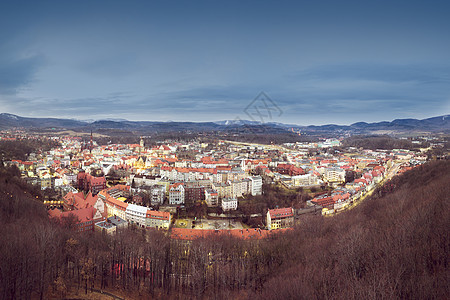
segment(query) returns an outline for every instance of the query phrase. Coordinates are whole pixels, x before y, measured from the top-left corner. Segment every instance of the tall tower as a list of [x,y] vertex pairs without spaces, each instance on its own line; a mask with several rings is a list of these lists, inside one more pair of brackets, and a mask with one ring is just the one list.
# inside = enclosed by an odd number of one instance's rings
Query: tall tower
[[143,148],[144,148],[144,144],[145,146],[144,141],[143,137],[140,137],[140,147]]
[[89,149],[90,153],[92,153],[93,145],[93,136],[92,131],[91,129],[90,141],[89,145]]

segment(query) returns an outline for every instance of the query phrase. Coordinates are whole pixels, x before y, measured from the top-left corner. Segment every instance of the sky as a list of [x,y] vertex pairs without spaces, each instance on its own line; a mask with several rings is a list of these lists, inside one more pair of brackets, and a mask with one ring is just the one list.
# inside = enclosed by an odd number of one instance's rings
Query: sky
[[424,118],[450,114],[450,1],[320,1],[215,1],[114,1],[24,1],[0,1],[0,112],[30,117],[54,117],[86,120],[115,119],[158,121],[213,121],[242,119],[288,123],[301,125],[348,124],[360,121],[372,122],[406,118]]

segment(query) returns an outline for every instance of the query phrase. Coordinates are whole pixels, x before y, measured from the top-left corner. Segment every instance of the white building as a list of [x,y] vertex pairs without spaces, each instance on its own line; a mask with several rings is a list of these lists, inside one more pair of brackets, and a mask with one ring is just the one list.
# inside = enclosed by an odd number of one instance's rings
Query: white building
[[165,193],[166,190],[164,186],[155,186],[152,188],[151,195],[151,204],[154,205],[160,205],[164,203]]
[[344,169],[336,168],[327,168],[324,173],[324,179],[329,182],[344,182],[345,180],[345,171]]
[[237,197],[241,197],[248,192],[248,185],[247,181],[242,180],[240,181],[235,181],[231,182],[232,190],[232,197],[237,198]]
[[222,201],[222,209],[223,211],[236,210],[238,205],[238,202],[236,198],[223,198]]
[[218,204],[218,193],[216,190],[210,189],[205,189],[205,200],[208,206],[211,207],[216,207]]
[[177,184],[179,185],[172,185],[169,190],[169,204],[174,205],[184,204],[185,202],[185,190],[183,185],[181,184]]
[[293,186],[297,186],[299,187],[304,186],[308,186],[320,184],[319,179],[316,175],[312,174],[303,174],[305,175],[300,175],[292,176],[292,182]]
[[136,224],[139,226],[145,227],[146,225],[146,220],[147,208],[139,205],[132,204],[128,204],[127,208],[126,209],[126,220],[132,224]]
[[258,175],[259,176],[254,176],[250,177],[251,183],[251,192],[252,196],[261,195],[262,193],[262,177]]
[[129,178],[128,183],[130,185],[132,185],[134,181],[134,186],[138,187],[143,186],[151,186],[157,184],[161,179],[161,177],[140,175],[131,174]]
[[76,184],[77,179],[77,175],[72,173],[67,173],[63,175],[63,180],[65,185],[74,184]]

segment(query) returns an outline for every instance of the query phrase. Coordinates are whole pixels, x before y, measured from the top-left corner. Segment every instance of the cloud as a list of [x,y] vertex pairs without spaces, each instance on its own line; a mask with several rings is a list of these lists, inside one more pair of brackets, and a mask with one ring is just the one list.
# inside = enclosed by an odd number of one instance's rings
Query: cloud
[[425,83],[440,82],[450,82],[450,65],[407,64],[401,65],[391,64],[357,63],[351,63],[324,65],[300,71],[286,77],[293,79],[305,79],[303,78],[326,80],[335,79],[362,80],[394,83],[409,82]]
[[[288,89],[282,93],[288,97],[287,102],[292,104],[296,102],[313,102],[317,108],[325,109],[339,113],[349,109],[356,111],[404,108],[415,109],[422,109],[427,102],[434,105],[445,104],[450,93],[450,66],[420,65],[415,64],[407,65],[377,65],[365,63],[357,64],[321,66],[301,71],[285,77]],[[293,95],[298,95],[296,101]]]
[[15,94],[21,89],[25,87],[34,80],[35,75],[38,70],[44,63],[44,57],[40,55],[35,55],[29,57],[10,60],[0,58],[0,94]]
[[141,3],[132,6],[116,2],[105,5],[75,2],[45,3],[28,2],[26,10],[17,2],[4,1],[0,6],[0,60],[0,109],[23,115],[60,116],[75,118],[96,118],[111,117],[146,120],[181,119],[201,120],[245,118],[244,108],[263,90],[281,108],[286,123],[308,118],[308,123],[327,122],[349,122],[448,113],[450,92],[450,65],[440,63],[448,61],[448,19],[442,6],[408,2],[407,12],[402,5],[376,4],[369,11],[365,5],[336,5],[332,1],[326,5],[257,3],[259,5],[236,2],[225,6],[215,3],[202,4],[174,5]]

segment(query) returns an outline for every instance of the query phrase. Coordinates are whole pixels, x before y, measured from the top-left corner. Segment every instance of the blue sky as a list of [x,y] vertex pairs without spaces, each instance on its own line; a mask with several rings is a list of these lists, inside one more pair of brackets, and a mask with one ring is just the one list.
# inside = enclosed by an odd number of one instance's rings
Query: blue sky
[[450,113],[450,1],[114,1],[0,1],[0,111],[24,116],[87,119],[118,118],[137,120],[211,121],[237,118],[248,119],[244,110],[261,91],[265,92],[283,113],[274,115],[270,121],[300,124],[348,124],[359,121],[380,121],[401,118],[424,118]]

